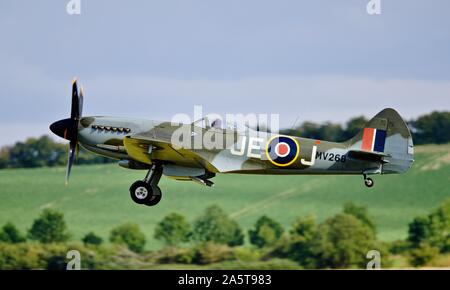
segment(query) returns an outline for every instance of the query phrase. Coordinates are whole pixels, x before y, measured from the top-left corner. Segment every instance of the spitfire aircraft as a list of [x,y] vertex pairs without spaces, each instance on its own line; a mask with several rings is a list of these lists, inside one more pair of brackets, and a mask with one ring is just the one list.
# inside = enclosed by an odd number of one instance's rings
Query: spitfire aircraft
[[[129,189],[133,202],[153,207],[161,200],[162,194],[158,184],[162,175],[178,180],[194,181],[207,186],[213,186],[212,178],[218,173],[253,174],[344,174],[363,175],[365,186],[372,187],[375,183],[368,175],[402,173],[407,171],[413,163],[413,143],[409,129],[399,114],[393,109],[384,109],[368,122],[356,136],[344,142],[334,142],[261,132],[247,127],[243,129],[236,126],[223,126],[217,120],[211,122],[206,117],[190,124],[156,121],[133,118],[95,116],[82,116],[83,98],[83,91],[74,79],[72,86],[71,118],[60,120],[50,125],[50,129],[54,134],[70,141],[66,177],[67,184],[77,150],[79,145],[87,150],[100,155],[118,160],[118,164],[124,168],[147,170],[146,178],[134,182]],[[191,144],[209,134],[210,140],[222,140],[225,144],[223,148],[211,146],[183,146],[183,144]]]

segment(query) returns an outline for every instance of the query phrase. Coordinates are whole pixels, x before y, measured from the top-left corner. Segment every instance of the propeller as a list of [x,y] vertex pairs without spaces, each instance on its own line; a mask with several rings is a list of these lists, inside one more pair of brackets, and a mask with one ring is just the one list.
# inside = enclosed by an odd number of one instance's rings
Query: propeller
[[78,155],[78,132],[79,122],[81,118],[82,114],[83,98],[83,88],[78,89],[77,79],[74,79],[72,85],[71,115],[70,118],[57,121],[50,125],[50,129],[54,134],[67,140],[69,140],[68,160],[65,179],[66,186],[69,180],[72,167],[76,155]]

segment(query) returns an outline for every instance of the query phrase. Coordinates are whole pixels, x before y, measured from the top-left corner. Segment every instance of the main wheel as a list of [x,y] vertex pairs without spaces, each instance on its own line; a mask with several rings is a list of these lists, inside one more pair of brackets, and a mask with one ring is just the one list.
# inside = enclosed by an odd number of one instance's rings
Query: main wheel
[[153,190],[151,186],[147,183],[143,181],[136,181],[131,185],[130,190],[130,195],[132,199],[135,203],[141,204],[145,204],[152,196],[153,194]]
[[152,189],[152,195],[146,200],[145,205],[149,206],[153,206],[159,203],[162,197],[162,193],[160,188],[158,186],[154,186]]
[[366,178],[364,181],[366,186],[370,188],[371,187],[374,185],[374,181],[370,178]]

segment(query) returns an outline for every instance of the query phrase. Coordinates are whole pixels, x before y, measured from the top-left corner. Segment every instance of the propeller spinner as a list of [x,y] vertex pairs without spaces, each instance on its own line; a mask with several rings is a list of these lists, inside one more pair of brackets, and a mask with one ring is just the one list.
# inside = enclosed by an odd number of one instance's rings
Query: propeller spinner
[[83,89],[78,89],[77,79],[73,80],[72,87],[71,117],[69,118],[57,121],[50,125],[50,130],[56,135],[69,141],[68,161],[67,165],[65,181],[66,185],[68,184],[72,166],[74,161],[77,150],[78,144],[78,132],[79,120],[81,119],[83,102]]

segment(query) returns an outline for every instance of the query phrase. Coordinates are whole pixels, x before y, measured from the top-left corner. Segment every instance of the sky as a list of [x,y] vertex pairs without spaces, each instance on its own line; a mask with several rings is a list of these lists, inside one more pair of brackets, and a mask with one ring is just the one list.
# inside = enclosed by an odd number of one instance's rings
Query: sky
[[70,113],[71,80],[76,76],[85,88],[84,115],[129,116],[168,121],[176,114],[194,114],[194,106],[201,105],[205,113],[232,114],[279,114],[281,127],[291,127],[295,121],[344,122],[354,116],[363,115],[369,118],[385,107],[394,107],[406,120],[437,110],[450,110],[450,1],[381,0],[381,15],[369,15],[366,10],[367,0],[332,1],[328,0],[293,1],[257,0],[173,0],[147,1],[81,0],[80,15],[69,15],[66,10],[67,0],[53,1],[0,0],[0,146],[49,133],[48,127],[51,122],[68,117]]

